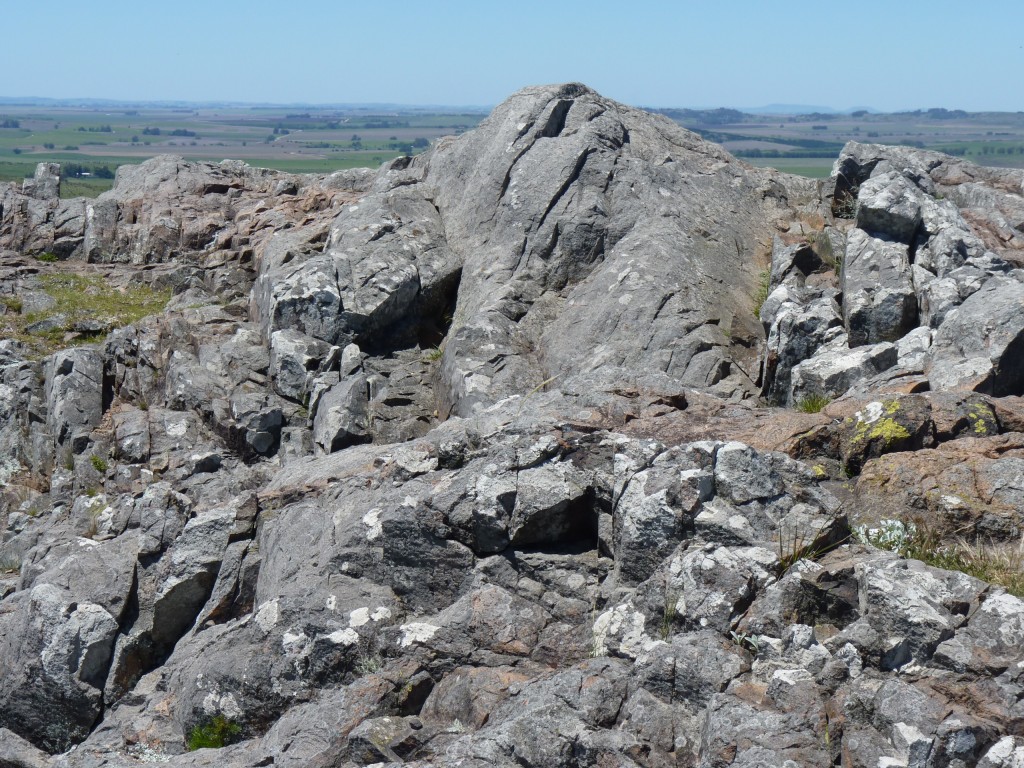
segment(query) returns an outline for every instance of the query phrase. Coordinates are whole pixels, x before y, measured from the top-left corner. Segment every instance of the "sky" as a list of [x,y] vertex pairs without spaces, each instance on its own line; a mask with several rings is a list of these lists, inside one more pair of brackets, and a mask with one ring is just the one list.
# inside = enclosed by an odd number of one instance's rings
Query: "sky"
[[362,0],[203,0],[8,1],[3,3],[4,41],[0,48],[0,96],[325,104],[376,103],[492,106],[526,84],[580,81],[618,102],[651,107],[755,107],[771,104],[798,104],[836,108],[869,107],[885,111],[936,107],[1008,111],[1024,110],[1024,13],[1019,0],[982,0],[970,4],[951,0],[757,1],[538,0]]

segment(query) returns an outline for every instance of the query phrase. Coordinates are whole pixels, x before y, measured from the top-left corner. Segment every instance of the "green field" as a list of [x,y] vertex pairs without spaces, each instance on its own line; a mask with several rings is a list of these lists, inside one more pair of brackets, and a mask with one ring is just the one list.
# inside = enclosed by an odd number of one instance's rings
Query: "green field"
[[811,178],[827,178],[830,174],[833,163],[833,159],[825,158],[778,158],[772,159],[744,158],[745,161],[760,167],[771,167],[781,171]]

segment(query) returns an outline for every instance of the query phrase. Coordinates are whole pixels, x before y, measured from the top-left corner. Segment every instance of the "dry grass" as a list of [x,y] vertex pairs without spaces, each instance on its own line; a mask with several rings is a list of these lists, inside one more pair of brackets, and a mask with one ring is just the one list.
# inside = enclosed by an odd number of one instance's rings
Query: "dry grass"
[[951,543],[937,544],[933,539],[918,536],[907,549],[907,556],[946,570],[957,570],[995,585],[1003,587],[1010,593],[1024,599],[1024,539],[1015,543],[1005,543],[976,541],[972,543],[963,539]]
[[1018,542],[1001,542],[977,540],[972,542],[964,538],[952,540],[944,539],[923,521],[880,520],[875,528],[860,525],[853,535],[861,542],[892,551],[903,557],[919,560],[934,567],[962,572],[1005,589],[1017,597],[1024,598],[1024,537]]

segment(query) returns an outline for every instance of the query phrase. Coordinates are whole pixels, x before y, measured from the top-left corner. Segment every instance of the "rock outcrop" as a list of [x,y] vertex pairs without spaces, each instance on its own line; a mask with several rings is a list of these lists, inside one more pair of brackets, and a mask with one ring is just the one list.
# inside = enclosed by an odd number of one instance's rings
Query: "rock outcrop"
[[[162,157],[119,171],[114,189],[94,200],[60,200],[59,169],[45,165],[25,187],[0,189],[0,318],[14,330],[0,348],[0,765],[87,768],[161,762],[179,766],[493,766],[1016,765],[1021,759],[1024,600],[975,576],[907,558],[922,551],[868,532],[882,518],[927,521],[938,540],[964,533],[1004,543],[1020,538],[1024,500],[1024,374],[1020,367],[1024,176],[904,148],[848,145],[827,185],[748,166],[678,126],[570,83],[517,92],[474,131],[372,170],[310,176]],[[53,277],[89,276],[122,295],[142,285],[170,296],[157,313],[111,330],[110,317],[54,321]],[[762,271],[768,296],[756,306]]]

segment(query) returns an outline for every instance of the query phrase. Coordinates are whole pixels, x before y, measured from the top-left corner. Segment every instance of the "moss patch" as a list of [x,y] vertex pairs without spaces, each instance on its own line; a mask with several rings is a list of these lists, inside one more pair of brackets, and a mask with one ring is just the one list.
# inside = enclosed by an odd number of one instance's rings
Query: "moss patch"
[[172,290],[156,290],[143,284],[123,289],[114,288],[101,276],[88,276],[73,274],[56,274],[39,277],[39,287],[54,300],[54,306],[44,311],[21,315],[21,302],[17,300],[5,301],[4,305],[9,311],[0,317],[0,335],[18,340],[27,345],[35,356],[44,356],[58,349],[101,339],[112,329],[131,324],[147,316],[162,312],[171,298]]
[[203,748],[221,748],[238,740],[241,734],[241,726],[221,715],[217,715],[205,724],[197,725],[190,731],[187,741],[188,750],[193,751]]

